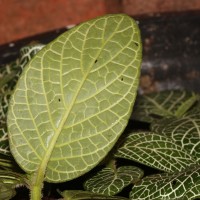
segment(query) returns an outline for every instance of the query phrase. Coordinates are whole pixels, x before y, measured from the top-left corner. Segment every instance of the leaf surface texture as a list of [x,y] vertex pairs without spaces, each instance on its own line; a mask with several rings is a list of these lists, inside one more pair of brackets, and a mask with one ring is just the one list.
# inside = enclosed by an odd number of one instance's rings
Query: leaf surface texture
[[19,165],[28,173],[33,173],[41,170],[45,171],[45,180],[51,182],[59,182],[75,178],[83,174],[91,169],[99,163],[111,149],[126,126],[131,113],[136,94],[138,84],[139,70],[141,59],[141,46],[139,30],[133,19],[125,15],[108,15],[84,23],[66,32],[44,47],[29,63],[23,72],[21,76],[11,100],[8,116],[8,121],[9,135],[11,151]]

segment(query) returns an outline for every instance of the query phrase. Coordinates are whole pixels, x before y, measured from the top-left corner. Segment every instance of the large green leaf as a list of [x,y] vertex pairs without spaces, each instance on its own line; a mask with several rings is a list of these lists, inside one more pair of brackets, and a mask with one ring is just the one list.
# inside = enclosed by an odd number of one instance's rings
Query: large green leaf
[[193,109],[180,118],[174,118],[174,117],[167,119],[159,120],[153,123],[152,123],[151,127],[152,131],[154,131],[160,134],[172,139],[176,144],[180,145],[183,149],[187,150],[190,154],[194,156],[199,163],[200,159],[200,104],[197,104]]
[[179,117],[183,115],[199,98],[199,95],[198,95],[193,92],[184,91],[178,90],[172,90],[168,91],[164,91],[147,94],[138,96],[137,98],[132,117],[137,120],[141,121],[148,122],[148,123],[154,121],[163,117],[173,117],[171,116]]
[[28,65],[23,72],[10,102],[8,117],[8,122],[10,145],[12,153],[18,163],[27,173],[36,174],[40,174],[45,173],[45,181],[59,182],[72,179],[81,175],[88,171],[98,164],[113,146],[126,126],[131,113],[136,94],[140,71],[139,67],[141,62],[141,46],[139,30],[137,25],[133,19],[125,15],[108,15],[84,23],[71,29],[43,48]]
[[140,132],[136,133],[133,133],[128,136],[123,146],[118,149],[116,153],[116,157],[121,158],[132,160],[163,171],[169,172],[180,171],[191,165],[196,164],[196,160],[186,151],[182,150],[181,146],[176,144],[169,138],[155,133],[147,132]]
[[[200,167],[198,166],[194,166],[184,171],[172,174],[168,173],[164,174],[158,174],[150,176],[145,177],[142,181],[135,184],[130,194],[130,199],[132,200],[136,199],[145,200],[153,199],[158,200],[163,200],[182,199],[187,199],[186,196],[191,195],[191,198],[187,198],[192,199],[192,195],[188,193],[193,191],[196,185],[196,188],[199,184]],[[200,191],[196,191],[194,195],[198,196],[200,193]]]
[[65,191],[61,192],[61,195],[65,198],[62,200],[129,200],[126,198],[114,196],[107,196],[99,194],[95,194],[90,192],[78,190],[68,190],[70,191]]
[[124,188],[130,184],[138,181],[142,178],[143,174],[143,171],[137,167],[133,166],[122,166],[116,169],[115,169],[108,167],[104,168],[94,176],[86,181],[84,185],[85,189],[94,193],[102,194],[110,196],[115,195],[121,191]]

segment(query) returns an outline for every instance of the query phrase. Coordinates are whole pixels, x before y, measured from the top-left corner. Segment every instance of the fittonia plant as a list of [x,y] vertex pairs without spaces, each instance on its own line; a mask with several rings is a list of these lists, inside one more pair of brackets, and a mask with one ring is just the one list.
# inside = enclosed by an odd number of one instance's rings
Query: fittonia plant
[[[81,24],[63,34],[46,46],[38,45],[23,48],[21,56],[17,61],[3,67],[0,72],[0,93],[1,107],[0,120],[1,124],[0,141],[0,200],[11,199],[15,194],[15,188],[24,185],[30,190],[30,200],[41,200],[45,182],[53,183],[64,200],[87,200],[91,199],[112,200],[139,199],[143,200],[156,199],[162,200],[181,199],[187,200],[200,197],[200,168],[199,164],[200,136],[200,110],[199,95],[192,92],[180,91],[166,91],[138,96],[132,117],[141,122],[140,131],[126,129],[136,96],[140,71],[141,57],[141,45],[139,29],[136,22],[128,16],[119,14],[105,16]],[[66,186],[68,181],[76,179],[78,184],[76,191],[67,187],[65,191],[59,192],[59,182]],[[157,169],[156,174],[152,174],[152,169]],[[146,169],[151,170],[150,174]],[[144,168],[145,164],[149,168]]]
[[74,179],[84,174],[92,169],[104,158],[114,145],[125,128],[129,119],[135,99],[140,71],[141,55],[141,46],[139,30],[134,20],[126,15],[108,15],[81,24],[63,34],[43,48],[34,57],[26,66],[19,79],[10,100],[7,120],[9,141],[11,153],[18,164],[26,173],[26,183],[30,189],[31,195],[31,199],[41,199],[41,193],[44,181],[58,183]]

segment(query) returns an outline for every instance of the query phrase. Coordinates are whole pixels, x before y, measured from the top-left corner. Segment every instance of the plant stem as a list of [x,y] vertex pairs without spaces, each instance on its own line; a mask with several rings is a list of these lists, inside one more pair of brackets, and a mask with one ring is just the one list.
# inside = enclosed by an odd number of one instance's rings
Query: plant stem
[[111,159],[107,165],[105,165],[109,168],[113,169],[114,173],[115,172],[117,171],[116,166],[116,160],[115,159]]
[[31,200],[40,200],[42,197],[42,187],[36,185],[32,187],[34,188],[31,189]]
[[43,184],[45,171],[44,168],[40,167],[37,172],[31,175],[30,180],[31,181],[30,186],[31,186],[30,189],[30,198],[31,196],[30,200],[41,200],[42,198],[42,194]]

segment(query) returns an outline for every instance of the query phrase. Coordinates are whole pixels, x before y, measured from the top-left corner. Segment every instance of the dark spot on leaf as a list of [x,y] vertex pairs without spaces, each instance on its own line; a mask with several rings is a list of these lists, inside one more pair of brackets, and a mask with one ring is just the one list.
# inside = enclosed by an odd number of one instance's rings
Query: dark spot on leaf
[[139,44],[135,42],[133,43],[137,46],[139,46]]
[[122,76],[121,81],[123,81],[124,80]]
[[95,60],[95,63],[97,63],[97,60]]
[[58,101],[60,102],[61,100],[59,97]]
[[175,187],[175,186],[177,182],[178,181],[174,180],[172,182],[172,186]]

